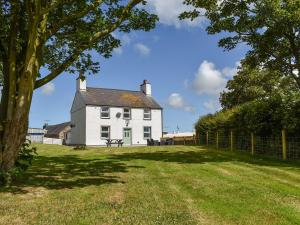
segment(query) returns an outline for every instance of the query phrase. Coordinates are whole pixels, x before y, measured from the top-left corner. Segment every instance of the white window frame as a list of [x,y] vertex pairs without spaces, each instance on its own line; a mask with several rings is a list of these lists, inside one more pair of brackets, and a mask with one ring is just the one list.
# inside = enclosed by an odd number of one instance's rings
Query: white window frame
[[[104,140],[109,139],[110,139],[111,126],[110,128],[110,126],[101,126],[100,131],[100,138]],[[108,133],[108,137],[102,137],[103,132],[104,133]],[[103,131],[103,129],[104,127],[109,129],[107,130],[109,131]]]
[[[129,108],[123,108],[123,119],[127,120],[131,120],[131,109]],[[125,117],[125,114],[127,114],[129,113],[129,117]],[[130,111],[125,113],[125,110],[129,110]]]
[[[150,126],[144,126],[143,129],[143,137],[146,141],[148,138],[148,140],[152,139],[152,127]],[[145,128],[150,128],[150,133],[149,131],[145,132]],[[145,137],[145,134],[150,134],[149,137]]]
[[[110,119],[110,107],[106,106],[104,106],[100,108],[100,115],[101,119]],[[108,117],[106,117],[102,116],[102,113],[108,113]],[[107,111],[103,111],[103,108],[107,108],[109,110]]]
[[[143,115],[143,119],[146,120],[151,120],[152,119],[151,110],[152,109],[144,109]],[[149,115],[149,118],[146,118],[145,115]],[[146,110],[150,111],[146,113],[145,110]]]

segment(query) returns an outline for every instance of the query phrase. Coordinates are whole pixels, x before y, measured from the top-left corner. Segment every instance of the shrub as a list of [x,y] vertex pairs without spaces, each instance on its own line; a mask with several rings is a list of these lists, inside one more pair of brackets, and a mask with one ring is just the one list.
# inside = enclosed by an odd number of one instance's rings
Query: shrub
[[14,167],[8,171],[1,171],[0,169],[0,184],[5,185],[10,185],[13,180],[23,174],[32,164],[33,158],[37,155],[36,148],[31,146],[31,142],[30,140],[26,140],[23,144],[19,153],[19,154],[18,158]]

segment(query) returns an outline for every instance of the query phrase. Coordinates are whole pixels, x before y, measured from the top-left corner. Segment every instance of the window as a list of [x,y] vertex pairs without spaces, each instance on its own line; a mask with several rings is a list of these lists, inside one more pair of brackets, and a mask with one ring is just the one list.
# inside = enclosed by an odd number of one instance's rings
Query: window
[[144,139],[151,139],[151,127],[144,127]]
[[131,119],[131,110],[128,108],[124,108],[123,113],[123,118],[126,119]]
[[110,137],[110,127],[108,126],[101,126],[101,139],[109,139]]
[[104,119],[109,119],[110,117],[110,111],[109,107],[101,107],[101,118]]
[[144,109],[144,120],[151,120],[151,110],[149,109]]

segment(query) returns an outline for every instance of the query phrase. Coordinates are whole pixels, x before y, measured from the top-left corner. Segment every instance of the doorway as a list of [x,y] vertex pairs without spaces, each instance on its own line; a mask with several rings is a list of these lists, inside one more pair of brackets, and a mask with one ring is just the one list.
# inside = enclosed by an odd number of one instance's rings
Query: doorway
[[124,128],[123,131],[123,139],[124,145],[131,145],[132,143],[132,129],[130,128]]

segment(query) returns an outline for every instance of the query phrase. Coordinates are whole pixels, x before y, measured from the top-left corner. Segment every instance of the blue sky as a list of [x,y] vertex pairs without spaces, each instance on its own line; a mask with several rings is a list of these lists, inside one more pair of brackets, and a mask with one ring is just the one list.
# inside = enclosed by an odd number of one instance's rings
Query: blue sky
[[[160,16],[160,22],[155,29],[150,32],[136,32],[124,35],[116,34],[122,41],[122,47],[114,51],[113,57],[105,59],[99,56],[95,56],[101,65],[101,70],[96,76],[87,76],[87,86],[135,90],[139,90],[139,86],[144,79],[149,80],[152,85],[153,97],[164,107],[164,130],[171,132],[178,126],[181,131],[192,131],[194,123],[200,116],[219,109],[218,98],[218,93],[224,89],[226,82],[235,73],[237,64],[244,57],[245,49],[241,47],[229,52],[225,52],[217,45],[220,35],[208,36],[203,27],[206,21],[186,22],[181,22],[175,17],[179,12],[184,10],[179,0],[168,0],[162,1],[150,0],[151,10]],[[30,115],[30,127],[41,127],[47,120],[51,124],[70,121],[70,109],[75,92],[76,76],[64,73],[49,84],[37,90],[34,95]]]

